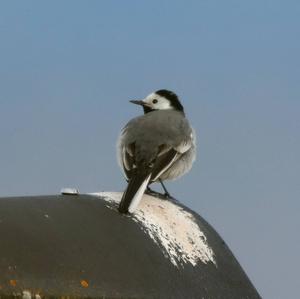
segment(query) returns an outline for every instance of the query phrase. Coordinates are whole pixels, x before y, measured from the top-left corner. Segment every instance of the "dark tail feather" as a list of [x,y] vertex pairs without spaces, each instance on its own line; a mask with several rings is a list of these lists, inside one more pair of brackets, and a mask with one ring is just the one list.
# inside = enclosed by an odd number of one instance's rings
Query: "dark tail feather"
[[142,174],[137,174],[132,177],[129,182],[127,188],[123,194],[120,204],[118,209],[120,213],[125,213],[132,212],[138,204],[142,197],[149,182],[151,175],[152,174],[146,173]]

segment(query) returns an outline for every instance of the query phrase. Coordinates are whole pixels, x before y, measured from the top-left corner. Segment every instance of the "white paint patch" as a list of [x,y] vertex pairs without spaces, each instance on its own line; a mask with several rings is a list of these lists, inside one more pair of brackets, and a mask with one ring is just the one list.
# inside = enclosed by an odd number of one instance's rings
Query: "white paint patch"
[[32,297],[30,291],[25,290],[24,292],[23,290],[22,299],[31,299]]
[[[198,225],[193,215],[179,206],[167,200],[163,200],[155,197],[144,194],[143,199],[133,214],[130,215],[134,221],[142,225],[144,232],[148,234],[153,241],[158,245],[163,248],[164,255],[177,267],[184,264],[189,263],[195,266],[200,262],[207,264],[211,262],[216,265],[213,249],[208,245],[206,237]],[[99,196],[109,203],[118,204],[123,194],[119,192],[100,192],[89,195]],[[107,208],[115,209],[112,205],[108,203]]]

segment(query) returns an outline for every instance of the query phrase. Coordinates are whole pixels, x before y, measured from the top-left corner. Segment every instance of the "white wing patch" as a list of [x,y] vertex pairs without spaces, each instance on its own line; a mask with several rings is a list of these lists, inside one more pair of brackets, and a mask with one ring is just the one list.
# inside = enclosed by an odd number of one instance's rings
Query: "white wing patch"
[[192,144],[191,140],[184,140],[183,142],[176,147],[174,149],[180,153],[182,154],[189,150],[191,148]]
[[176,154],[174,157],[167,166],[160,171],[155,178],[152,178],[152,181],[156,181],[161,175],[171,167],[174,162],[178,159],[179,155],[180,154]]
[[129,161],[127,161],[126,156],[126,150],[124,146],[122,149],[122,159],[124,167],[128,170],[130,170]]

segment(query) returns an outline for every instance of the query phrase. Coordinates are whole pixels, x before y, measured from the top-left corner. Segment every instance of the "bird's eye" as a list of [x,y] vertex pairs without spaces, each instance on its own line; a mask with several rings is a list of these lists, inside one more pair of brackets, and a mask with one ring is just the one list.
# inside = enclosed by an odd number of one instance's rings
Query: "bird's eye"
[[151,103],[155,104],[159,101],[156,99],[155,99],[151,101],[153,102]]

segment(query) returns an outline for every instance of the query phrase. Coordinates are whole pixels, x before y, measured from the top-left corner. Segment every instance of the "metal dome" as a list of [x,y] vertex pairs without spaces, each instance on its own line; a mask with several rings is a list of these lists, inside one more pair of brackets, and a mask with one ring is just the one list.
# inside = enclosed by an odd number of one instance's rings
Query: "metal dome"
[[197,214],[176,201],[166,200],[146,195],[135,213],[131,215],[120,215],[116,209],[121,193],[105,193],[85,195],[68,195],[0,198],[0,232],[2,239],[0,249],[0,298],[13,296],[24,298],[52,298],[56,297],[85,298],[168,298],[247,299],[261,298],[225,243],[209,224]]

